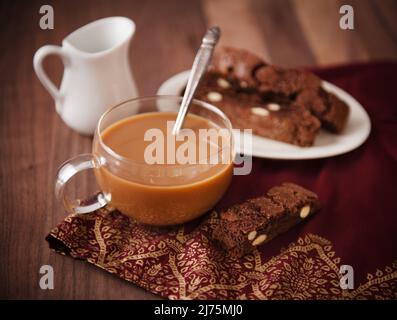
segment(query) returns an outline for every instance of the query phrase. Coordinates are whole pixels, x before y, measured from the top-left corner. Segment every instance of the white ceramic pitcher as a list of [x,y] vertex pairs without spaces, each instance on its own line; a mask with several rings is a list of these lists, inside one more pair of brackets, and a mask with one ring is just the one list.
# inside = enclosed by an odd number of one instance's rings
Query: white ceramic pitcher
[[[62,47],[51,45],[42,46],[35,54],[33,62],[35,71],[39,79],[54,99],[57,111],[67,125],[80,133],[89,135],[93,134],[100,116],[109,108],[128,99],[139,96],[130,68],[128,56],[129,43],[135,31],[135,23],[126,17],[109,17],[92,22],[78,29],[66,37],[62,43]],[[48,77],[43,68],[42,61],[49,55],[59,55],[63,61],[65,67],[61,85],[59,90]]]

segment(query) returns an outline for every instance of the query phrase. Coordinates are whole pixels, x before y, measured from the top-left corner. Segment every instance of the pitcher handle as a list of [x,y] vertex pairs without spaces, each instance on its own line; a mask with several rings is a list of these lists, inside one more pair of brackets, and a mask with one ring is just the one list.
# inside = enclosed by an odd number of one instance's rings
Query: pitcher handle
[[33,61],[34,69],[38,78],[53,98],[56,101],[60,100],[62,96],[59,90],[49,78],[43,67],[43,62],[45,58],[49,55],[56,55],[60,56],[63,62],[65,67],[70,64],[70,60],[68,56],[61,47],[53,45],[45,45],[36,51]]
[[97,168],[99,165],[95,160],[92,154],[81,154],[65,162],[60,168],[57,174],[57,178],[55,186],[55,193],[58,200],[62,202],[66,210],[72,213],[81,214],[92,212],[107,205],[109,201],[105,194],[101,192],[90,198],[90,200],[84,202],[84,205],[79,205],[81,204],[78,200],[72,201],[64,195],[64,190],[68,181],[74,176],[78,173],[85,170]]

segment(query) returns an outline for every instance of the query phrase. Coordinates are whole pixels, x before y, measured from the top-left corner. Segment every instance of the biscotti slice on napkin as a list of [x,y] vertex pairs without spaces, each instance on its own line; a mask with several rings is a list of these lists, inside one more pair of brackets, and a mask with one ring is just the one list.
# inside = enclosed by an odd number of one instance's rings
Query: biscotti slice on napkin
[[283,183],[282,185],[271,188],[265,196],[260,197],[248,200],[219,213],[216,218],[212,234],[212,238],[231,256],[237,258],[243,256],[251,251],[256,247],[263,245],[278,235],[288,230],[293,226],[306,219],[317,211],[320,207],[319,199],[316,194],[302,187],[292,183]]

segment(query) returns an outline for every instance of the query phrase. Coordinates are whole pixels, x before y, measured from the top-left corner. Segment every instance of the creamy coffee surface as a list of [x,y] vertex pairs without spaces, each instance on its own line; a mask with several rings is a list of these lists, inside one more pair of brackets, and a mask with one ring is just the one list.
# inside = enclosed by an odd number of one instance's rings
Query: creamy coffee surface
[[[106,129],[102,134],[103,142],[118,154],[131,160],[152,164],[149,159],[145,159],[145,155],[153,151],[155,143],[158,147],[162,142],[163,153],[162,157],[157,155],[159,159],[163,158],[162,164],[183,164],[183,157],[178,160],[177,150],[182,155],[183,150],[186,155],[191,150],[192,164],[200,162],[205,163],[209,156],[219,152],[222,147],[222,141],[219,139],[210,139],[209,135],[220,131],[219,127],[206,119],[196,115],[187,115],[181,134],[177,137],[172,136],[172,128],[175,121],[176,113],[172,112],[156,112],[142,114],[130,117],[117,122]],[[161,135],[164,139],[159,139]],[[207,153],[204,152],[206,148]]]
[[[216,133],[221,129],[205,118],[194,115],[188,115],[183,126],[195,139],[187,136],[173,142],[167,139],[167,135],[172,134],[172,126],[177,114],[173,112],[154,112],[132,116],[119,121],[106,128],[101,135],[102,140],[106,146],[123,158],[120,164],[111,164],[102,166],[96,170],[97,181],[103,191],[111,196],[111,204],[122,212],[144,223],[159,225],[168,225],[180,223],[190,220],[211,209],[225,192],[230,183],[232,177],[233,165],[232,159],[228,158],[223,162],[218,158],[219,162],[211,163],[209,158],[225,151],[230,154],[230,139],[223,140],[222,134],[214,140],[205,136],[199,140],[200,130],[212,130]],[[156,141],[159,147],[162,141],[164,146],[163,163],[157,164],[151,164],[146,160],[160,159],[157,154],[159,149],[153,148]],[[178,153],[182,161],[189,149],[193,154],[193,163],[181,164],[178,160]],[[152,159],[147,159],[146,154],[152,155]],[[93,151],[100,150],[96,144]],[[204,160],[202,149],[206,149]],[[160,133],[163,137],[163,141],[158,137]],[[152,134],[146,135],[151,130]]]

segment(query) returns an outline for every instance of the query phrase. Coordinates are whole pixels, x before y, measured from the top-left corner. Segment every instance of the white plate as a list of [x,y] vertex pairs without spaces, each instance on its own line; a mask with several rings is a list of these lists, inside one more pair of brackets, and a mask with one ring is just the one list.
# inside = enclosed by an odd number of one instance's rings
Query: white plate
[[[349,94],[340,88],[328,82],[323,81],[323,88],[328,91],[333,93],[348,104],[350,111],[348,122],[344,131],[340,134],[332,134],[322,129],[317,136],[314,145],[310,147],[300,147],[285,143],[253,135],[252,140],[252,156],[275,159],[310,159],[330,157],[345,153],[355,149],[365,142],[371,130],[371,125],[369,117],[362,105]],[[177,74],[165,81],[158,90],[157,95],[180,95],[187,82],[189,70]]]

